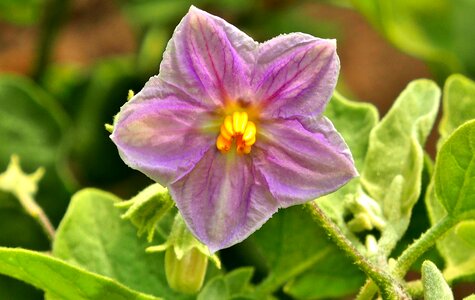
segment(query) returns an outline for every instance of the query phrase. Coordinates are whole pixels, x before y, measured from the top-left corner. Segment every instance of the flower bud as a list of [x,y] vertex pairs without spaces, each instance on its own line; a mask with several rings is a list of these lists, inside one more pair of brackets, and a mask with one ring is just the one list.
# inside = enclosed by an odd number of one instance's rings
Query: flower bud
[[208,257],[196,248],[192,248],[180,258],[176,255],[173,247],[169,247],[165,253],[165,272],[168,283],[171,288],[182,293],[191,294],[197,293],[201,288],[203,284],[207,269],[208,261]]
[[216,254],[211,254],[208,248],[194,237],[186,225],[180,213],[177,213],[169,236],[165,243],[155,246],[148,247],[146,252],[156,252],[165,251],[165,272],[168,283],[171,288],[180,292],[190,294],[196,293],[201,289],[207,269],[208,258],[215,264],[217,268],[220,268],[221,264],[219,259]]

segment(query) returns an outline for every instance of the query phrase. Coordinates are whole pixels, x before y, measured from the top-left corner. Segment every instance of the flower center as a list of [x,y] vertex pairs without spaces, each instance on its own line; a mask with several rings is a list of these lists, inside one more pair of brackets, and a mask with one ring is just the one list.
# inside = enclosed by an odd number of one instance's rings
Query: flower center
[[224,153],[226,153],[230,151],[233,141],[234,140],[236,144],[236,151],[240,154],[247,154],[251,152],[251,146],[256,142],[256,125],[252,122],[248,120],[248,114],[245,112],[235,112],[231,115],[226,116],[223,123],[220,128],[220,133],[216,141],[217,149]]

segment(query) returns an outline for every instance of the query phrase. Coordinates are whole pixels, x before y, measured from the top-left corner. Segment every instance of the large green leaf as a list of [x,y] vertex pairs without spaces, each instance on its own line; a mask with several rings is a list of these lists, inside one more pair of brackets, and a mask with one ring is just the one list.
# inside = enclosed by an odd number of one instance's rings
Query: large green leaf
[[435,180],[435,189],[437,197],[449,214],[457,215],[471,211],[475,211],[475,120],[472,120],[459,127],[447,140],[442,146],[437,157],[434,176]]
[[438,71],[441,77],[446,76],[453,72],[468,72],[471,76],[475,74],[475,46],[470,37],[475,35],[475,18],[471,18],[475,11],[475,2],[471,0],[440,0],[436,1],[426,0],[413,1],[409,0],[394,0],[390,1],[368,0],[352,0],[355,6],[393,43],[401,49],[409,53],[427,61],[433,65],[435,71]]
[[180,295],[169,288],[165,277],[164,264],[164,253],[146,253],[145,248],[150,245],[143,239],[138,238],[135,227],[127,220],[120,219],[121,212],[113,205],[121,200],[111,194],[96,189],[85,189],[74,195],[69,208],[58,229],[56,238],[53,247],[53,254],[58,257],[74,265],[80,266],[90,271],[112,278],[125,285],[142,292],[170,299],[188,299],[188,296]]
[[[314,277],[315,273],[320,274],[320,279],[324,278],[327,273],[326,284],[312,291],[311,296],[316,299],[325,297],[331,293],[335,296],[342,296],[357,290],[355,286],[353,290],[345,289],[340,290],[335,286],[341,286],[341,280],[364,280],[362,274],[327,237],[323,230],[317,226],[309,212],[302,207],[293,207],[280,211],[259,230],[251,236],[251,243],[256,246],[255,254],[260,254],[268,270],[268,274],[264,281],[257,287],[257,294],[265,295],[276,290],[292,279],[296,278],[292,286],[285,289],[292,294],[308,293],[308,291],[301,290],[298,281],[308,281],[307,276]],[[331,257],[342,261],[341,272],[332,267]],[[340,280],[335,281],[334,281],[338,276]]]
[[77,300],[81,299],[88,300],[100,300],[104,299],[119,300],[133,299],[142,300],[148,300],[159,299],[154,297],[134,291],[122,285],[111,279],[70,265],[60,260],[47,255],[32,251],[16,248],[8,248],[0,247],[0,273],[22,280],[45,291],[53,299]]

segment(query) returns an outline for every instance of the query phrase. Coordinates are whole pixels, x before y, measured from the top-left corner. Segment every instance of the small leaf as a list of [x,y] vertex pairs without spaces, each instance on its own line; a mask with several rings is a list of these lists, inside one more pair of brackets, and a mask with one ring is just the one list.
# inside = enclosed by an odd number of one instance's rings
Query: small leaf
[[164,261],[164,253],[146,253],[145,248],[150,245],[137,237],[136,230],[130,222],[120,218],[120,212],[114,205],[121,200],[111,194],[96,189],[86,189],[74,194],[67,212],[57,231],[56,239],[53,245],[53,254],[71,264],[79,266],[88,270],[111,278],[138,291],[170,299],[189,299],[189,297],[177,293],[170,289],[165,278]]
[[129,299],[146,300],[156,300],[160,299],[134,291],[124,286],[109,278],[80,269],[67,264],[62,261],[47,255],[32,251],[16,248],[16,249],[0,247],[0,273],[26,282],[45,291],[54,299],[67,299],[100,300],[104,299],[119,300]]
[[437,156],[434,176],[435,180],[435,189],[437,197],[449,214],[457,215],[471,210],[475,210],[475,120],[466,123],[457,129],[447,140],[442,146]]
[[416,80],[409,84],[396,101],[391,109],[378,125],[371,132],[369,147],[361,177],[362,184],[372,198],[381,202],[385,197],[388,189],[396,176],[401,175],[406,183],[403,188],[401,208],[403,214],[409,214],[420,193],[421,176],[423,165],[423,146],[427,137],[430,132],[436,117],[439,104],[440,91],[436,84],[428,80]]
[[424,299],[427,300],[442,300],[440,299],[449,300],[454,299],[452,292],[450,288],[444,278],[442,274],[435,265],[431,261],[425,260],[422,265],[422,281],[424,292]]
[[232,271],[225,276],[225,280],[231,295],[242,293],[242,292],[247,290],[250,284],[251,279],[255,270],[251,267],[243,267]]
[[462,299],[465,300],[475,300],[475,294],[473,294],[464,298]]
[[221,277],[216,277],[210,281],[203,289],[200,293],[197,298],[197,300],[224,300],[228,299],[229,293],[225,280]]
[[421,193],[421,185],[424,162],[424,152],[423,147],[427,137],[430,132],[436,117],[439,104],[440,91],[436,84],[428,80],[417,80],[410,83],[400,95],[388,113],[372,131],[370,136],[369,147],[361,177],[361,183],[366,192],[381,205],[385,219],[389,221],[381,236],[379,243],[384,255],[389,255],[399,239],[403,236],[409,224],[412,210]]

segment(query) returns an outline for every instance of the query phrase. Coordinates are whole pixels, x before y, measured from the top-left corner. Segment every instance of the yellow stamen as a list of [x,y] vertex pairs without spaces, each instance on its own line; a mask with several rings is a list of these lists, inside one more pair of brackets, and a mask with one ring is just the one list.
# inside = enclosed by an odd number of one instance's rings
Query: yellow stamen
[[231,148],[232,141],[230,140],[225,139],[223,136],[219,135],[216,142],[217,149],[224,153],[228,152]]
[[223,123],[220,128],[220,133],[216,141],[217,148],[223,153],[229,152],[234,140],[236,144],[236,152],[240,154],[249,154],[251,151],[251,147],[256,141],[256,135],[257,131],[255,123],[248,120],[248,113],[236,111],[231,115],[226,116]]
[[224,121],[224,124],[225,128],[232,137],[234,135],[233,124],[233,120],[232,116],[227,116]]
[[256,127],[254,123],[252,122],[248,122],[248,123],[243,134],[243,140],[247,142],[247,141],[252,140],[253,137],[255,140],[256,131]]
[[220,134],[227,140],[232,140],[233,134],[230,133],[226,128],[224,124],[222,124],[220,128]]

